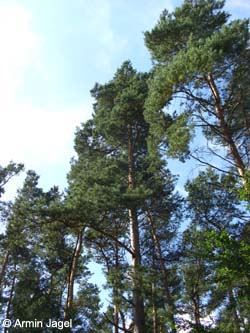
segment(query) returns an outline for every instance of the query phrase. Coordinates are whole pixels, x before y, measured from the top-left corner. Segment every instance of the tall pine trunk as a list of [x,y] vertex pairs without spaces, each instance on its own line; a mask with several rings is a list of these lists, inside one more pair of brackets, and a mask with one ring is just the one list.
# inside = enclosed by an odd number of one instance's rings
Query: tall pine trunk
[[[119,327],[118,329],[119,323],[119,308],[117,302],[118,295],[118,291],[117,284],[118,286],[117,275],[115,278],[115,284],[113,288],[114,290],[114,325],[114,333],[119,333]],[[115,265],[116,273],[118,272],[119,268],[119,250],[117,242],[115,242]],[[118,232],[117,221],[115,221],[115,236],[118,240]]]
[[[132,270],[133,295],[134,317],[134,333],[145,333],[145,322],[144,303],[141,290],[142,287],[140,275],[141,258],[140,245],[139,228],[138,224],[137,211],[136,207],[131,207],[128,209],[130,228],[130,234],[131,248],[133,253],[131,262]],[[129,189],[135,189],[134,160],[132,126],[128,124],[128,185]]]

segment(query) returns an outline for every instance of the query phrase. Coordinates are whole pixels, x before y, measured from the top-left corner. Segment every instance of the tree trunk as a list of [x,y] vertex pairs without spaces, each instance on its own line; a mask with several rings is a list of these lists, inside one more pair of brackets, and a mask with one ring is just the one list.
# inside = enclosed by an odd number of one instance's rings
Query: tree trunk
[[[152,281],[151,287],[152,297],[152,313],[153,329],[153,333],[158,333],[158,319],[157,308],[155,304],[155,281]],[[155,258],[155,244],[153,241],[152,250],[152,268],[153,272],[156,271]]]
[[128,332],[128,330],[126,328],[126,319],[124,313],[121,311],[119,311],[122,323],[122,328],[123,332]]
[[[130,237],[132,253],[132,258],[131,262],[132,270],[133,295],[134,317],[134,333],[145,333],[145,322],[144,303],[141,291],[142,286],[141,281],[140,274],[141,258],[139,236],[139,231],[137,215],[137,211],[135,207],[131,207],[128,209],[130,228]],[[128,125],[128,185],[129,189],[135,189],[134,166],[134,159],[133,146],[132,129],[131,125]]]
[[5,273],[9,258],[10,254],[9,251],[7,251],[4,257],[1,270],[0,275],[0,287],[1,289],[2,285]]
[[78,260],[80,256],[82,247],[82,243],[83,229],[78,233],[77,239],[70,267],[69,275],[68,280],[68,289],[67,294],[66,307],[64,313],[64,320],[69,319],[69,313],[72,308],[73,303],[74,291],[74,283],[78,265]]
[[195,263],[196,269],[195,268],[196,273],[196,277],[194,278],[193,276],[192,288],[190,293],[190,297],[192,301],[193,305],[193,313],[195,322],[195,326],[197,330],[201,329],[203,327],[201,324],[201,309],[200,290],[202,269],[202,262],[200,258],[198,258]]
[[158,324],[157,307],[155,305],[155,299],[154,301],[155,295],[155,286],[153,282],[152,285],[152,289],[153,305],[152,317],[153,321],[153,333],[158,333]]
[[[114,329],[114,333],[119,333],[119,328],[118,330],[119,322],[119,310],[117,302],[118,295],[118,291],[117,284],[118,286],[117,276],[115,276],[115,284],[113,288],[114,296],[114,301],[113,299],[114,307],[114,322],[115,324]],[[119,251],[117,242],[116,241],[114,245],[115,247],[115,265],[116,273],[118,272],[119,268]],[[115,237],[118,238],[118,234],[117,221],[115,221]]]
[[243,184],[245,185],[244,180],[245,170],[245,166],[234,141],[231,134],[226,122],[224,115],[224,111],[222,107],[221,102],[220,96],[216,85],[212,75],[210,72],[207,76],[207,80],[215,100],[215,107],[217,116],[219,120],[220,128],[222,131],[223,138],[229,149],[232,157],[236,166],[238,173],[243,180]]
[[[6,312],[5,319],[10,319],[10,310],[13,298],[14,293],[14,289],[16,280],[16,272],[14,272],[14,275],[12,279],[11,288],[9,298],[8,300]],[[4,327],[4,333],[7,333],[8,332],[8,328]]]
[[234,333],[242,332],[241,331],[240,326],[240,319],[237,312],[237,309],[235,297],[233,293],[233,290],[230,288],[228,292],[229,297],[229,301],[230,307],[232,312],[233,324]]
[[161,246],[155,230],[152,217],[149,211],[148,212],[148,221],[150,225],[152,234],[153,240],[156,246],[159,258],[161,270],[163,275],[163,280],[166,298],[167,303],[169,311],[169,317],[172,333],[176,333],[176,327],[174,313],[175,315],[175,308],[171,293],[170,292],[170,287],[169,282],[168,271],[166,267],[165,266],[163,258]]
[[134,209],[130,209],[129,212],[130,224],[131,246],[133,252],[131,266],[132,264],[132,269],[133,295],[134,317],[134,333],[144,333],[145,331],[144,326],[145,328],[145,321],[144,306],[143,299],[141,293],[142,284],[141,283],[140,273],[141,259],[139,243],[139,238],[138,223],[136,214]]
[[198,330],[201,326],[200,315],[200,304],[199,297],[200,296],[196,295],[192,298],[193,303],[193,307],[195,323],[195,326]]

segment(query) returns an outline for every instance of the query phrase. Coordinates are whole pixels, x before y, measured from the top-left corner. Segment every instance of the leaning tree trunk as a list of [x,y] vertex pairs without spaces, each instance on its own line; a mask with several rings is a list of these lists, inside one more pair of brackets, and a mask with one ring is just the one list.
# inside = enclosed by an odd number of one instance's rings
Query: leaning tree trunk
[[231,134],[224,116],[224,112],[223,108],[221,104],[221,98],[217,87],[213,77],[211,73],[210,72],[207,76],[207,81],[213,95],[215,102],[215,108],[217,117],[219,121],[219,125],[222,132],[222,136],[224,140],[230,151],[232,157],[236,166],[239,175],[242,179],[243,183],[244,186],[245,184],[244,176],[245,174],[245,165],[243,161],[235,143]]
[[[130,238],[132,253],[132,258],[131,262],[132,270],[133,296],[134,318],[134,333],[145,333],[145,322],[144,303],[141,291],[142,286],[141,281],[140,275],[141,257],[140,249],[139,232],[138,220],[137,215],[137,209],[130,204],[130,208],[128,209],[130,228]],[[129,189],[135,189],[134,160],[132,129],[132,127],[130,124],[128,127],[128,185]]]
[[74,290],[74,286],[75,278],[78,266],[78,260],[80,256],[82,247],[82,244],[83,228],[78,234],[76,243],[70,267],[68,279],[68,285],[67,296],[66,305],[64,313],[64,320],[69,319],[69,315],[70,311],[72,308],[73,304]]
[[[153,281],[151,285],[152,299],[152,313],[153,329],[153,333],[159,333],[158,316],[157,312],[156,299],[156,293],[155,282]],[[155,258],[155,245],[153,241],[152,252],[152,266],[153,272],[156,271]]]

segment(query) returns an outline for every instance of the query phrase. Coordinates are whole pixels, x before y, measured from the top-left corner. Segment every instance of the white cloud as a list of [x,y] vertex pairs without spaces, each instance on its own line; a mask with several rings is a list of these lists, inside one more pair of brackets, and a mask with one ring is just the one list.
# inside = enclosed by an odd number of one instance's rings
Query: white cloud
[[[59,185],[62,190],[66,185],[66,175],[69,170],[70,164],[70,160],[74,154],[73,145],[74,134],[77,126],[82,122],[88,119],[91,114],[91,107],[90,103],[81,106],[58,110],[40,109],[35,109],[31,106],[23,105],[7,110],[10,112],[5,112],[1,114],[0,130],[1,154],[1,164],[6,165],[11,159],[15,162],[24,163],[26,170],[31,169],[35,170],[41,177],[40,186],[47,189],[54,185]],[[5,200],[13,199],[17,188],[22,186],[24,175],[23,173],[21,177],[13,179],[6,188]]]
[[91,106],[83,106],[57,111],[52,111],[48,109],[35,109],[31,106],[26,105],[22,105],[17,108],[9,110],[1,115],[0,132],[0,141],[3,143],[1,149],[1,161],[6,163],[10,160],[27,163],[27,167],[37,168],[46,163],[48,166],[62,162],[68,162],[72,154],[73,140],[76,127],[80,122],[85,120],[90,114]]
[[6,105],[14,99],[16,93],[22,82],[22,76],[26,67],[34,62],[35,54],[39,44],[39,39],[31,30],[31,13],[21,6],[19,5],[0,5],[0,44],[1,48],[0,57],[0,83],[1,99],[0,103],[1,107],[1,113],[5,109]]
[[[76,126],[89,117],[91,112],[91,103],[87,101],[81,105],[73,107],[61,108],[58,111],[48,105],[40,109],[36,106],[26,102],[21,102],[18,95],[22,88],[22,84],[26,78],[27,70],[37,70],[40,64],[39,53],[39,48],[41,48],[40,38],[32,30],[32,13],[19,5],[6,5],[0,4],[0,44],[1,48],[0,57],[0,90],[1,94],[0,103],[0,165],[5,165],[11,160],[24,163],[27,169],[33,169],[40,174],[44,173],[43,178],[44,183],[58,184],[58,182],[65,181],[66,169],[69,165],[69,161],[73,153],[73,139]],[[20,181],[16,180],[7,185],[10,190],[11,194],[6,196],[9,198],[13,196],[16,185],[21,186]]]

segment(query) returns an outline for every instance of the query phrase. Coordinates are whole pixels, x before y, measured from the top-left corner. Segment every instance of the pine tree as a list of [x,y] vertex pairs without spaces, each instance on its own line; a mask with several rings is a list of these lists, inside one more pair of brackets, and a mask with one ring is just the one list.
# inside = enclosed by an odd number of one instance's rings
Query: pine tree
[[[202,172],[198,177],[187,184],[189,208],[190,216],[192,220],[193,229],[200,234],[200,239],[196,244],[196,252],[204,266],[203,273],[208,269],[202,287],[210,293],[207,299],[206,310],[207,314],[216,311],[219,316],[216,324],[219,329],[230,332],[247,331],[245,324],[249,315],[246,314],[248,307],[246,299],[249,288],[249,243],[244,236],[247,226],[244,222],[246,218],[246,212],[240,204],[237,191],[235,189],[236,179],[230,175],[220,176],[210,169],[206,172]],[[243,312],[241,302],[245,302],[245,307]],[[187,260],[193,259],[187,253]]]
[[[203,132],[212,143],[219,144],[227,149],[227,153],[223,155],[223,150],[219,150],[219,155],[224,161],[227,167],[233,165],[246,186],[246,172],[249,168],[249,85],[249,77],[247,73],[250,59],[249,42],[248,20],[241,20],[229,21],[229,16],[223,9],[224,1],[214,0],[187,0],[172,13],[164,11],[155,27],[149,32],[145,32],[145,40],[153,58],[156,62],[153,72],[153,77],[150,84],[149,97],[147,103],[147,118],[150,123],[155,124],[152,128],[152,135],[165,137],[169,145],[168,151],[171,156],[183,158],[190,156],[190,140],[194,134],[192,125],[202,127]],[[173,123],[167,130],[161,133],[156,131],[157,115],[165,111],[164,106],[171,113],[174,107],[171,102],[176,100],[181,99],[182,103],[178,103],[177,113],[173,117]],[[191,156],[203,161],[204,157],[198,156],[192,153]],[[211,151],[219,156],[213,145]]]
[[[87,183],[93,182],[91,187],[84,196],[88,200],[88,194],[93,201],[100,200],[95,206],[95,210],[104,212],[117,210],[117,207],[127,210],[127,229],[130,224],[131,257],[133,290],[134,318],[135,332],[143,332],[145,329],[145,320],[143,300],[140,288],[140,280],[137,275],[140,269],[141,263],[140,242],[138,212],[139,201],[147,194],[143,186],[139,184],[139,177],[142,177],[143,160],[146,156],[146,137],[148,130],[148,126],[143,117],[144,103],[147,93],[147,85],[146,83],[147,75],[143,74],[137,74],[129,62],[125,62],[115,75],[113,80],[107,84],[102,86],[97,84],[92,91],[92,94],[96,100],[94,107],[95,112],[91,130],[93,141],[91,142],[93,153],[95,157],[94,164],[90,164],[92,168],[88,173]],[[86,141],[84,133],[78,132],[78,141]],[[81,157],[81,168],[85,163],[89,163],[90,159],[83,161],[84,151]],[[76,189],[77,183],[72,182],[72,186]],[[75,170],[79,167],[76,162]]]
[[53,188],[47,192],[38,187],[38,181],[39,177],[32,171],[28,171],[22,189],[18,191],[17,197],[11,208],[7,224],[5,240],[5,250],[8,255],[8,260],[6,264],[5,279],[6,288],[3,289],[3,295],[6,299],[5,314],[4,316],[12,320],[17,318],[25,320],[44,320],[53,319],[57,320],[61,318],[62,303],[61,303],[65,279],[65,274],[64,270],[67,258],[67,245],[65,241],[66,232],[59,227],[57,220],[49,224],[48,214],[49,208],[60,203],[60,195],[57,189]]

